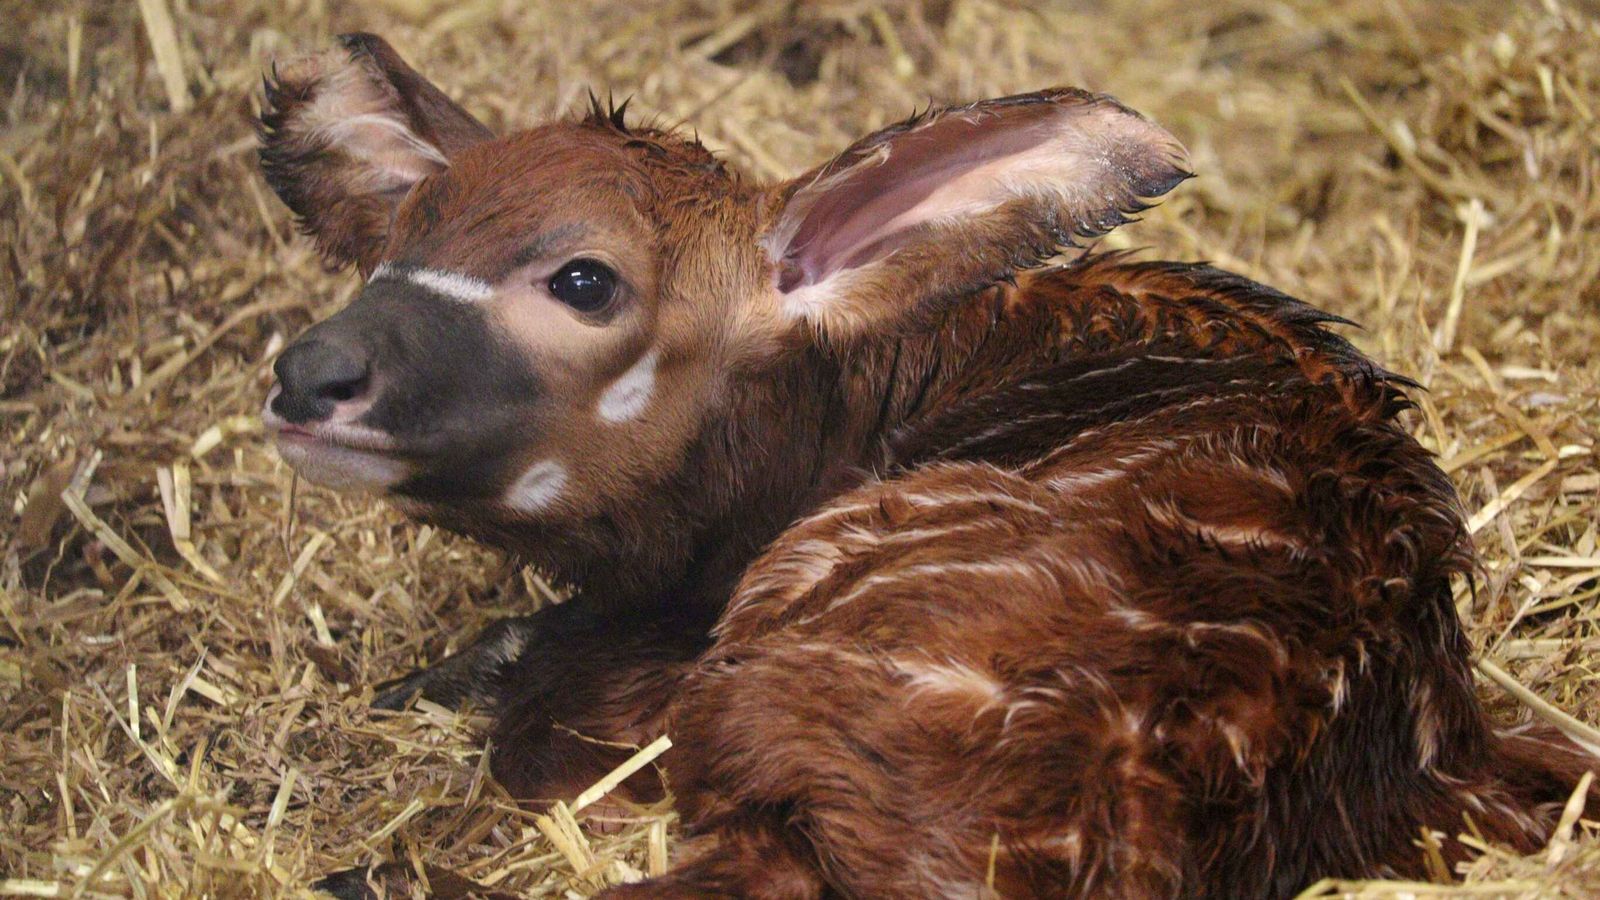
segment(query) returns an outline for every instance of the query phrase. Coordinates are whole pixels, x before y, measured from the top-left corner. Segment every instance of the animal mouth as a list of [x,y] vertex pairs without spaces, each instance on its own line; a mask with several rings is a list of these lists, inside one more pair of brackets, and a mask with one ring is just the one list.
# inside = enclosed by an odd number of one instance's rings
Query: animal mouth
[[289,466],[309,481],[339,490],[354,491],[383,490],[392,487],[413,473],[415,465],[401,454],[398,442],[389,434],[354,422],[332,422],[296,423],[287,421],[271,409],[270,404],[262,412],[263,427],[271,435],[280,455]]
[[276,415],[269,413],[263,417],[268,430],[273,433],[274,440],[280,445],[287,444],[324,447],[387,457],[397,456],[397,445],[393,438],[382,432],[362,426],[338,423],[319,423],[308,425],[296,424],[281,420],[275,423]]

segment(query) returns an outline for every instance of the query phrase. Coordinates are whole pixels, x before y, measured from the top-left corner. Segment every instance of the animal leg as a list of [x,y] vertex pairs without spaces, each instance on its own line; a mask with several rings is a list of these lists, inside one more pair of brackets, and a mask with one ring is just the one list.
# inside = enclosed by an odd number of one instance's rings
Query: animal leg
[[786,634],[772,641],[719,646],[686,682],[672,714],[679,749],[667,762],[684,819],[703,846],[685,855],[667,875],[617,897],[823,897],[838,894],[887,898],[1104,896],[1163,899],[1180,893],[1188,848],[1177,785],[1163,770],[1159,747],[1140,711],[1124,705],[1105,680],[1086,675],[1069,683],[1044,672],[1038,681],[997,682],[998,676],[897,651],[868,652],[856,645],[797,640]]
[[[401,709],[416,696],[453,708],[470,701],[494,713],[491,759],[494,774],[513,796],[526,800],[568,800],[627,759],[637,748],[666,732],[665,711],[678,682],[709,642],[709,620],[672,609],[614,610],[579,600],[550,607],[535,614],[497,621],[462,651],[432,666],[379,686],[375,708]],[[662,795],[653,772],[641,772],[620,787],[614,796],[649,802]]]
[[[495,775],[513,796],[525,799],[569,799],[666,731],[666,710],[681,679],[710,641],[709,624],[669,609],[617,611],[571,601],[541,612],[521,653],[504,671],[494,730],[491,762]],[[653,772],[645,771],[626,781],[616,796],[650,802],[662,794]]]
[[399,711],[418,696],[451,709],[457,709],[469,702],[482,706],[491,706],[498,701],[504,673],[508,666],[520,656],[537,629],[538,614],[499,620],[485,628],[473,642],[458,652],[430,666],[378,685],[372,708]]

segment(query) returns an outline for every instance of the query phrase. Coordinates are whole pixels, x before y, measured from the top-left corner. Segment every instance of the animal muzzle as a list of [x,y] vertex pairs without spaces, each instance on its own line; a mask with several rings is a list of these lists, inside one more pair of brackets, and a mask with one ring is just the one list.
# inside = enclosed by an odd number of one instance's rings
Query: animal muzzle
[[355,420],[371,405],[371,363],[369,355],[364,348],[334,337],[320,338],[309,334],[285,351],[274,364],[278,387],[270,401],[270,410],[287,423],[298,425],[328,421],[332,419]]
[[372,405],[368,364],[358,350],[323,340],[301,340],[283,354],[274,367],[279,380],[270,393],[263,414],[263,424],[274,437],[281,457],[308,480],[341,490],[360,491],[387,490],[411,476],[415,466],[396,453],[397,445],[391,434],[359,422]]
[[498,484],[497,465],[537,438],[530,411],[543,392],[527,358],[504,339],[480,306],[444,295],[410,279],[374,279],[347,308],[307,330],[280,355],[273,368],[278,380],[267,399],[262,420],[284,459],[309,480],[336,488],[395,491],[412,496],[461,496],[493,489]]
[[379,372],[383,367],[369,340],[385,326],[357,304],[308,330],[279,356],[273,367],[277,380],[268,397],[261,417],[285,461],[308,480],[343,490],[387,490],[414,474],[416,465],[400,452],[400,443],[389,428],[371,421],[382,394]]

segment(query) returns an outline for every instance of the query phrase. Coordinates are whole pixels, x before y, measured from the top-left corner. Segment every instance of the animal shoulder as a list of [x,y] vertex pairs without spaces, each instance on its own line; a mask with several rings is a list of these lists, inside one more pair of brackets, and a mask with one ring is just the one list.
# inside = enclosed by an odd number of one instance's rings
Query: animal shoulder
[[1208,420],[1214,428],[1238,419],[1238,410],[1272,407],[1289,417],[1333,414],[1368,423],[1385,422],[1410,404],[1404,392],[1411,382],[1380,367],[1328,327],[1348,322],[1241,276],[1201,264],[1129,261],[1125,254],[1101,254],[1075,264],[1023,275],[1014,286],[996,289],[994,303],[965,304],[932,333],[946,354],[962,355],[961,375],[942,380],[891,439],[893,464],[903,469],[931,461],[978,460],[1013,466],[1052,452],[1087,431],[1148,420],[1179,428]]

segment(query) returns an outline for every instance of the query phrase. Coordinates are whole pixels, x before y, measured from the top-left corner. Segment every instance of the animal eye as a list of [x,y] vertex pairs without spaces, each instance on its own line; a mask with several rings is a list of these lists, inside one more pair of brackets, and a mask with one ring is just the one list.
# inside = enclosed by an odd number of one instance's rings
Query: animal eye
[[606,306],[612,299],[616,291],[617,276],[609,267],[593,259],[579,258],[570,261],[561,266],[549,280],[549,290],[555,298],[581,312],[595,312]]

